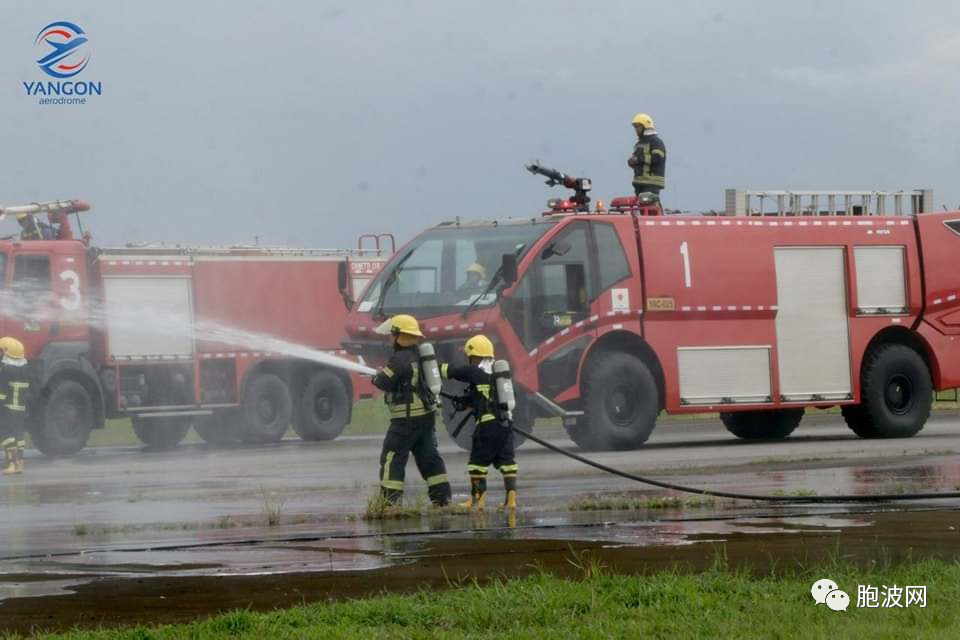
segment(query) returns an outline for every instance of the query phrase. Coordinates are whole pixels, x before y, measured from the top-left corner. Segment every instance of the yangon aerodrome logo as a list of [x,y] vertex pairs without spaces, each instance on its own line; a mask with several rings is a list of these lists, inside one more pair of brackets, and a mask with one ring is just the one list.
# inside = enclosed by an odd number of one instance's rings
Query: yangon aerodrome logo
[[40,68],[49,76],[60,79],[71,78],[82,72],[89,62],[89,55],[85,46],[88,42],[88,38],[81,27],[71,22],[65,21],[59,21],[48,24],[38,34],[35,41],[35,47],[41,50],[41,57],[36,61]]
[[73,79],[88,67],[90,60],[90,43],[88,35],[82,27],[72,21],[60,20],[49,23],[38,32],[34,40],[35,61],[40,70],[47,76],[43,79],[21,82],[27,96],[36,98],[38,105],[85,105],[94,97],[102,95],[103,87],[101,81],[85,79],[77,80]]

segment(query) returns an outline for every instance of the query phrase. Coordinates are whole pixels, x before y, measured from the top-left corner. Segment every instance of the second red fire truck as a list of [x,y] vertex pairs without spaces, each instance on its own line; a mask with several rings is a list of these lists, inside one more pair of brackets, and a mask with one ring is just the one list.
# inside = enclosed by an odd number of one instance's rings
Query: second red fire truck
[[[571,438],[584,449],[630,449],[646,442],[660,413],[719,412],[726,427],[740,438],[781,438],[798,426],[806,408],[840,406],[849,427],[862,438],[913,436],[927,422],[933,390],[960,387],[960,211],[933,213],[931,192],[756,192],[729,190],[725,210],[707,215],[664,215],[657,203],[635,198],[616,199],[608,210],[586,211],[583,198],[551,202],[551,211],[538,217],[481,222],[446,222],[423,232],[395,254],[349,316],[347,349],[375,361],[383,345],[372,330],[383,318],[396,313],[415,313],[442,357],[451,358],[467,336],[481,332],[495,340],[497,355],[510,361],[521,398],[516,415],[519,426],[529,428],[536,416],[560,416]],[[480,286],[468,285],[467,269],[478,263],[489,276]],[[590,183],[569,179],[580,196]]]
[[28,424],[34,446],[48,455],[70,454],[84,447],[92,430],[103,426],[106,418],[128,416],[140,440],[154,447],[174,447],[192,426],[203,439],[211,443],[270,442],[281,439],[291,424],[304,440],[334,439],[350,420],[353,401],[374,391],[367,378],[311,358],[319,354],[338,354],[348,307],[393,251],[391,236],[365,236],[356,250],[313,250],[242,247],[225,248],[131,247],[102,250],[74,237],[67,216],[89,209],[81,201],[59,201],[0,209],[0,214],[19,219],[22,233],[0,241],[0,284],[3,288],[0,333],[21,339],[39,378]]

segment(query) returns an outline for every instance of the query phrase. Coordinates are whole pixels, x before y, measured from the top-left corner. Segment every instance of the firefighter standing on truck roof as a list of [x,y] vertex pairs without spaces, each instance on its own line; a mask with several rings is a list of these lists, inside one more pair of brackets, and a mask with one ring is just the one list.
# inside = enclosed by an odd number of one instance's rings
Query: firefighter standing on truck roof
[[517,508],[517,482],[518,466],[515,461],[513,432],[508,418],[499,414],[496,406],[495,389],[493,382],[494,344],[484,335],[476,335],[469,339],[463,347],[470,363],[465,366],[453,367],[446,363],[441,366],[441,376],[468,383],[464,398],[465,403],[474,416],[476,424],[471,447],[468,468],[470,483],[470,498],[460,506],[476,509],[484,509],[486,497],[486,477],[491,464],[501,472],[504,481],[505,495],[504,508],[511,510]]
[[2,412],[0,419],[0,443],[3,447],[5,456],[5,465],[2,475],[22,474],[24,466],[26,401],[30,383],[23,345],[18,339],[9,336],[0,338],[0,408]]
[[638,138],[627,164],[634,169],[633,187],[636,194],[647,192],[659,195],[660,191],[665,187],[666,148],[662,140],[657,133],[650,115],[643,113],[639,113],[634,116],[632,123]]
[[417,347],[423,336],[416,319],[412,315],[395,315],[379,327],[376,332],[392,334],[394,352],[385,366],[378,370],[373,379],[373,384],[385,393],[385,400],[390,412],[390,425],[384,440],[380,457],[380,474],[381,494],[391,505],[400,503],[403,495],[405,470],[409,454],[413,454],[417,467],[427,484],[429,498],[434,505],[445,506],[451,501],[451,489],[443,460],[438,452],[435,428],[435,403],[432,398],[426,399]]

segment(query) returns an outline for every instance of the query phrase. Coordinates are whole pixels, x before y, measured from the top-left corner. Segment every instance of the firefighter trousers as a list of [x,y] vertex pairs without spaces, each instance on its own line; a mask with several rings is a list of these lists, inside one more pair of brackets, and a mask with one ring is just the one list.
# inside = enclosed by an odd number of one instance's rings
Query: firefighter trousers
[[0,408],[0,445],[5,449],[13,449],[17,448],[22,449],[25,447],[25,409],[13,409],[4,406]]
[[502,473],[505,491],[516,491],[518,467],[515,461],[513,431],[509,427],[500,425],[495,420],[479,424],[474,432],[467,470],[471,481],[471,496],[486,494],[486,479],[489,466],[492,465]]
[[432,503],[439,506],[448,505],[451,499],[451,490],[444,462],[439,454],[435,429],[435,414],[392,420],[383,443],[380,459],[380,482],[382,495],[391,503],[400,503],[404,488],[405,470],[409,456],[412,452],[417,468],[427,484],[429,497]]

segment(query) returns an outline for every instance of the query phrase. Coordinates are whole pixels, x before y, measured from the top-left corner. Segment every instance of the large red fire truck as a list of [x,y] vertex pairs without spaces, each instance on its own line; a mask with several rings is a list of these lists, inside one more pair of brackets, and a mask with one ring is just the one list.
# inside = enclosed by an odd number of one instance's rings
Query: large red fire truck
[[[84,447],[92,429],[102,427],[107,417],[129,416],[140,440],[154,447],[174,447],[192,426],[203,439],[212,443],[279,441],[291,424],[304,440],[334,439],[349,421],[354,399],[374,393],[368,378],[309,360],[309,350],[339,353],[345,318],[353,296],[359,294],[392,252],[392,236],[364,236],[356,250],[312,250],[247,247],[201,249],[144,245],[112,249],[90,247],[89,238],[75,240],[67,215],[89,209],[81,201],[59,201],[0,209],[0,214],[18,217],[24,232],[0,241],[0,281],[4,289],[0,333],[21,339],[37,372],[39,390],[30,406],[29,428],[34,445],[45,454],[70,454]],[[45,212],[52,224],[37,222]]]
[[[498,356],[510,360],[521,401],[515,415],[520,426],[529,429],[535,416],[559,416],[576,444],[587,449],[629,449],[645,443],[660,413],[718,412],[729,431],[742,438],[782,438],[798,426],[806,407],[840,406],[849,428],[864,438],[915,435],[928,418],[933,390],[960,387],[960,211],[932,213],[932,192],[824,192],[728,190],[726,210],[704,214],[665,214],[652,198],[616,198],[607,210],[588,211],[582,198],[551,202],[551,210],[539,217],[481,222],[448,222],[426,230],[396,253],[348,317],[346,349],[375,361],[379,344],[371,332],[380,319],[400,311],[417,315],[442,357],[451,358],[468,335],[481,332],[495,340]],[[465,269],[476,261],[492,276],[483,290],[465,290]],[[582,193],[581,183],[566,176],[541,173]]]

